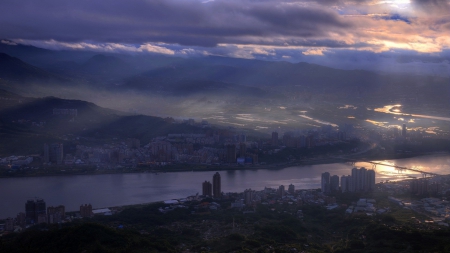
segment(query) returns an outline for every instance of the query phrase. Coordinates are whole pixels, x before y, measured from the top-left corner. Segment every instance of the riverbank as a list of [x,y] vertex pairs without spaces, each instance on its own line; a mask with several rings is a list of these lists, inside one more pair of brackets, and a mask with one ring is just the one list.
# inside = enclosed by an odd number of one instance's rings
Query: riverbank
[[342,163],[348,161],[347,159],[355,160],[360,162],[369,161],[391,160],[411,158],[425,156],[434,156],[449,155],[449,152],[434,152],[430,153],[413,153],[391,154],[364,155],[341,157],[322,158],[302,160],[295,160],[283,163],[250,165],[233,165],[229,164],[219,165],[191,164],[174,164],[163,166],[153,166],[141,165],[134,168],[106,169],[98,169],[94,166],[79,167],[77,166],[72,167],[62,166],[58,166],[44,167],[38,170],[22,171],[17,171],[1,174],[0,178],[33,177],[63,176],[78,175],[92,175],[115,174],[142,173],[160,173],[175,172],[198,171],[229,171],[252,170],[279,170],[287,167],[316,165],[325,164]]

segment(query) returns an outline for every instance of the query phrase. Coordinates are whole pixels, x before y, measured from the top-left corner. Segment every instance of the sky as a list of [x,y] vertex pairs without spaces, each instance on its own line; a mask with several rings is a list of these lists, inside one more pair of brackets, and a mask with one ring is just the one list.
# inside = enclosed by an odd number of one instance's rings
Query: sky
[[450,0],[240,0],[76,0],[0,0],[0,37],[3,43],[22,43],[50,49],[89,50],[104,52],[137,53],[154,53],[186,57],[192,56],[215,55],[250,59],[281,60],[296,62],[305,61],[334,67],[371,69],[379,71],[394,71],[425,72],[438,75],[449,75],[450,49]]

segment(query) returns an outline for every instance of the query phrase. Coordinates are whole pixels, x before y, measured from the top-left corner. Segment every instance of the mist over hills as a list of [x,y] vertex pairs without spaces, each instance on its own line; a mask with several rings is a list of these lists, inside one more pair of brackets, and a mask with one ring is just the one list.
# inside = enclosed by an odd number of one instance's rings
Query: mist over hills
[[356,103],[368,106],[375,103],[390,103],[394,101],[415,104],[419,101],[434,108],[441,108],[448,103],[450,88],[449,78],[403,74],[381,74],[364,70],[343,70],[303,62],[295,63],[232,58],[213,56],[183,58],[156,54],[118,54],[81,51],[55,51],[20,45],[8,45],[1,43],[0,51],[11,55],[3,54],[0,58],[0,88],[29,96],[52,96],[90,101],[105,107],[123,111],[135,111],[149,115],[184,117],[215,117],[218,112],[231,111],[237,114],[239,110],[250,113],[257,111],[260,115],[268,114],[262,110],[266,107],[289,105],[295,107],[303,108],[325,101],[329,103]]
[[[172,118],[179,119],[193,118],[197,120],[206,120],[214,125],[241,128],[245,131],[257,131],[261,133],[297,131],[328,124],[338,125],[369,120],[386,121],[385,117],[376,114],[373,109],[388,104],[402,103],[403,108],[425,114],[432,110],[431,116],[447,116],[450,93],[449,78],[399,74],[381,74],[364,70],[344,70],[306,63],[273,62],[258,60],[229,58],[216,56],[183,58],[152,54],[136,55],[42,50],[29,46],[1,45],[0,52],[0,137],[4,140],[0,146],[0,153],[31,153],[42,152],[42,143],[77,137],[85,142],[91,140],[110,140],[114,138],[137,138],[145,143],[154,137],[174,133],[196,133],[204,131],[199,127],[183,124],[174,124]],[[355,109],[346,111],[337,109],[347,104],[355,105]],[[75,118],[70,112],[76,112]],[[1,49],[11,54],[2,53]]]
[[113,138],[123,139],[128,138],[138,138],[144,142],[150,141],[154,137],[171,133],[198,133],[203,132],[203,128],[180,123],[174,124],[172,119],[141,115],[135,115],[101,107],[89,102],[78,100],[71,100],[52,97],[37,98],[25,97],[0,89],[0,140],[0,154],[29,153],[41,153],[42,143],[61,140],[63,136],[81,137],[86,140],[93,138],[100,140],[109,140]]
[[[10,63],[4,54],[0,60],[4,70],[0,74],[0,78],[21,82],[26,81],[9,73],[23,73],[24,77],[33,77],[37,80],[52,76],[60,76],[78,84],[86,84],[92,87],[103,86],[108,88],[118,86],[122,89],[130,88],[146,91],[169,91],[174,94],[186,83],[186,90],[192,90],[192,83],[198,81],[203,82],[195,88],[209,92],[216,89],[221,92],[233,85],[239,85],[263,88],[269,88],[281,86],[301,86],[312,91],[329,92],[343,91],[352,93],[361,91],[372,92],[388,87],[406,85],[410,87],[438,84],[448,84],[448,78],[421,76],[413,76],[405,74],[380,74],[364,70],[342,70],[303,62],[297,63],[231,58],[214,56],[183,58],[153,54],[143,54],[139,55],[98,53],[85,51],[55,51],[22,45],[8,45],[0,42],[0,51],[23,60],[23,63]],[[163,89],[155,88],[163,85]]]

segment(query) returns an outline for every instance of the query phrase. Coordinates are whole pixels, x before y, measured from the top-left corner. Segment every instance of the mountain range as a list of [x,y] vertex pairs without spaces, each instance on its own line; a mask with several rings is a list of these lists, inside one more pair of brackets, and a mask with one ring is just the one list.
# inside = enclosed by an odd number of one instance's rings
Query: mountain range
[[[202,93],[210,94],[216,92],[235,95],[263,96],[274,95],[273,87],[300,87],[304,90],[323,93],[344,93],[356,95],[367,94],[375,94],[380,91],[388,93],[397,93],[406,88],[413,89],[426,85],[431,86],[449,85],[448,78],[424,76],[414,76],[403,74],[381,74],[364,70],[341,70],[303,62],[297,63],[265,61],[212,56],[192,58],[183,58],[159,55],[96,54],[92,52],[54,51],[23,45],[8,45],[0,43],[0,78],[4,81],[18,83],[22,85],[33,83],[64,85],[83,85],[93,88],[102,88],[118,90],[136,90],[140,92],[144,92],[178,96]],[[267,88],[272,90],[267,94]]]

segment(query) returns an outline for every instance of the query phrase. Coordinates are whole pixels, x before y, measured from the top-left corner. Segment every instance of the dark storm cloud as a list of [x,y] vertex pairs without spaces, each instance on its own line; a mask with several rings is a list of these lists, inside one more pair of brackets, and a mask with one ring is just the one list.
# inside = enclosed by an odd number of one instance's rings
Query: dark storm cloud
[[[65,42],[90,41],[128,43],[160,42],[204,46],[214,46],[220,43],[254,43],[256,37],[264,40],[271,37],[295,37],[308,38],[323,37],[332,32],[342,34],[353,25],[346,21],[336,13],[326,8],[321,8],[316,4],[270,1],[252,1],[222,0],[203,3],[199,1],[175,0],[130,0],[126,1],[112,0],[108,1],[84,0],[71,1],[67,0],[1,0],[0,5],[0,37],[9,39],[48,40],[52,39]],[[326,3],[338,2],[333,0],[325,0]]]

